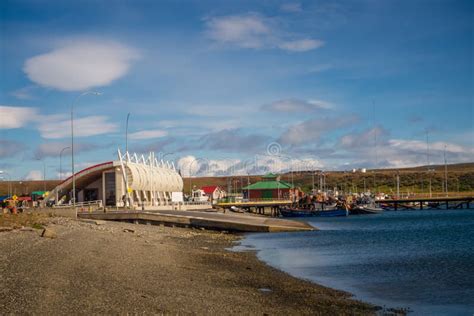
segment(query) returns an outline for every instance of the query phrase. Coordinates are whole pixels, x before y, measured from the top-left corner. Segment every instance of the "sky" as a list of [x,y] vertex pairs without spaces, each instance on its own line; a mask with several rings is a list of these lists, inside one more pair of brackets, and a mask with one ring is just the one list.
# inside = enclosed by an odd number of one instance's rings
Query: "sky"
[[70,175],[70,119],[73,106],[76,170],[98,163],[117,159],[117,149],[125,150],[126,119],[129,112],[128,149],[140,155],[154,151],[157,157],[172,161],[186,175],[235,175],[317,169],[332,170],[350,170],[354,168],[393,168],[431,164],[468,162],[474,161],[473,66],[473,22],[474,2],[450,0],[384,1],[270,1],[13,1],[0,1],[0,169],[13,179],[57,179]]

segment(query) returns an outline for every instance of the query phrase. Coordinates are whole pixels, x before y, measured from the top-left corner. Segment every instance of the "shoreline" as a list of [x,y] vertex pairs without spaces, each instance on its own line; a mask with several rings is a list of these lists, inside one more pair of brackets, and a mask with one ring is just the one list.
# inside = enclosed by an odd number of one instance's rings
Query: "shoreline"
[[22,314],[93,313],[133,313],[258,314],[319,314],[360,315],[375,314],[379,307],[353,299],[351,294],[294,277],[259,260],[255,251],[236,252],[230,250],[243,236],[209,231],[114,222],[95,223],[61,218],[47,218],[44,225],[58,233],[55,239],[42,238],[38,229],[0,232],[0,309],[6,313]]

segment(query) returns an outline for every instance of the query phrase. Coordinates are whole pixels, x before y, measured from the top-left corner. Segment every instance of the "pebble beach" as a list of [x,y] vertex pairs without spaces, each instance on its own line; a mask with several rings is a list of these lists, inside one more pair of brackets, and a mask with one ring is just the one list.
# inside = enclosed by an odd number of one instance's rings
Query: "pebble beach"
[[[64,314],[191,314],[314,315],[368,315],[376,313],[377,307],[351,299],[350,294],[298,279],[273,268],[258,260],[254,251],[240,252],[228,251],[241,239],[239,235],[203,230],[103,221],[85,221],[56,217],[41,218],[40,224],[28,222],[29,227],[15,226],[14,221],[3,221],[4,228],[0,235],[0,309],[3,314],[34,314],[41,315]],[[42,237],[45,228],[49,233]]]

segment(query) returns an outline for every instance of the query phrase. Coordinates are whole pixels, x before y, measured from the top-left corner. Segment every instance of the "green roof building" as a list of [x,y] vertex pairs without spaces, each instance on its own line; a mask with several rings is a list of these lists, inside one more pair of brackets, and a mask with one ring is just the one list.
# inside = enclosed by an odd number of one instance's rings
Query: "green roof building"
[[280,180],[279,176],[272,173],[268,173],[262,177],[262,181],[255,183],[249,185],[243,188],[244,198],[249,199],[289,199],[291,192],[294,188],[290,183]]

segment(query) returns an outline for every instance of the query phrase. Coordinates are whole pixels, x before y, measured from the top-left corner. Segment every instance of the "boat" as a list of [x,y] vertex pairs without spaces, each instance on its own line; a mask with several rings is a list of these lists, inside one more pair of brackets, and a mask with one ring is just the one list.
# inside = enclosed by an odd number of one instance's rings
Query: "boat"
[[329,204],[329,203],[316,202],[311,205],[310,206],[310,210],[313,211],[330,211],[338,209],[340,207],[336,204],[338,203],[333,203]]
[[235,213],[243,213],[246,212],[242,209],[235,206],[231,206],[229,210]]
[[348,210],[344,209],[323,210],[319,211],[310,210],[306,209],[288,208],[281,208],[280,210],[280,214],[284,217],[329,217],[344,216],[348,216]]
[[378,214],[383,213],[384,210],[382,208],[378,207],[374,204],[358,204],[360,205],[356,205],[350,209],[350,214],[352,215],[371,214]]

